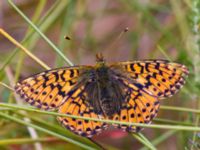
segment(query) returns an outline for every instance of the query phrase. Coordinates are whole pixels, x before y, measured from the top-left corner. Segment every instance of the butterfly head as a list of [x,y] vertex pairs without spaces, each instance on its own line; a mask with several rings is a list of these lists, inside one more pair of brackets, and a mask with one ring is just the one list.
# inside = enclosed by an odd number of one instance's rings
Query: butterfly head
[[96,56],[96,60],[97,64],[99,62],[105,62],[105,60],[102,54],[103,53],[97,53]]
[[96,65],[97,67],[101,67],[105,65],[105,60],[102,54],[103,53],[97,53],[96,56]]

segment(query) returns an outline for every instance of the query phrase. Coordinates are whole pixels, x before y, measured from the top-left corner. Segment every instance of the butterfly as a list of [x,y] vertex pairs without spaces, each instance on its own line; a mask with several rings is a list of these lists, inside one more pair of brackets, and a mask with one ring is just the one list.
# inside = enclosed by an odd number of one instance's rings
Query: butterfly
[[[182,87],[189,72],[186,66],[176,63],[170,62],[166,60],[150,60],[134,61],[120,62],[111,64],[107,64],[101,53],[96,56],[96,65],[92,66],[74,66],[48,70],[31,76],[18,82],[15,87],[16,92],[27,102],[43,110],[58,110],[59,113],[101,119],[108,119],[118,121],[137,123],[151,123],[152,119],[157,115],[160,104],[160,100],[166,98],[170,97],[176,93]],[[59,116],[58,121],[65,127],[76,134],[89,137],[99,133],[108,127],[108,124],[100,121],[90,121],[82,119],[78,119],[67,117]],[[129,132],[136,132],[140,131],[141,127],[137,127],[132,125],[113,125]]]

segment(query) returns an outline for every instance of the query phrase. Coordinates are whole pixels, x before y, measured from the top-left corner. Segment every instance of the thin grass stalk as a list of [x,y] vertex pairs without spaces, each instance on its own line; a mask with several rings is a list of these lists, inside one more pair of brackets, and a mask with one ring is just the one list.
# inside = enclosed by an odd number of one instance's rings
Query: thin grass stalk
[[[173,135],[179,131],[171,130],[166,132],[165,133],[153,140],[150,142],[155,146],[156,146],[161,143],[164,142]],[[145,147],[143,147],[139,150],[149,150]]]
[[97,148],[89,146],[71,139],[71,138],[66,137],[62,135],[58,134],[55,132],[50,131],[44,128],[42,128],[29,122],[27,122],[18,118],[11,116],[2,112],[0,112],[0,116],[6,119],[8,119],[17,123],[27,126],[31,127],[39,131],[41,131],[53,136],[57,137],[58,138],[71,143],[80,147],[85,148],[83,149],[93,150],[97,149]]
[[[40,30],[44,31],[46,30],[48,26],[52,24],[52,20],[53,22],[57,17],[60,11],[62,11],[65,6],[65,5],[62,4],[62,5],[57,5],[61,2],[57,1],[55,3],[47,12],[38,23],[38,25],[40,28]],[[32,40],[30,41],[31,45],[35,44],[35,42],[37,38],[38,37],[36,33],[32,30],[31,32],[27,34],[27,36],[23,39],[21,43],[22,43],[22,45],[24,44],[31,39],[34,39],[34,41]],[[9,56],[4,62],[0,69],[0,72],[2,72],[2,71],[11,61],[17,53],[19,49],[20,48],[15,48],[11,55],[9,55]],[[58,11],[56,8],[56,10],[54,9],[58,6],[59,7]],[[51,16],[51,18],[49,22],[48,17]],[[47,22],[45,26],[44,23],[44,22]],[[60,7],[59,6],[62,6],[62,8]]]
[[[11,86],[13,87],[14,85],[14,77],[10,69],[11,68],[6,67],[5,70],[6,73]],[[27,127],[27,129],[31,137],[31,138],[35,139],[38,138],[38,134],[35,130],[35,129],[31,127]],[[36,150],[43,150],[41,143],[37,142],[38,143],[34,143],[34,146]],[[17,104],[22,104],[22,103],[19,98],[16,94],[14,94],[16,101]],[[30,122],[30,119],[25,117],[24,118],[23,117],[24,121]],[[22,113],[26,113],[25,111],[21,111]]]
[[[200,84],[200,76],[199,78],[200,69],[199,64],[200,66],[200,27],[199,29],[200,21],[200,8],[199,10],[200,5],[200,1],[198,0],[194,0],[193,2],[192,0],[192,5],[193,19],[192,17],[193,25],[193,32],[194,46],[194,50],[193,50],[196,55],[194,59],[194,68],[195,80],[196,84]],[[191,146],[191,150],[193,150],[196,143],[198,143],[197,140],[197,132],[194,132],[192,139],[192,143],[193,143]],[[195,121],[195,125],[198,126],[199,126],[200,118],[200,114],[197,114]],[[200,109],[200,101],[198,98],[197,101],[197,109]],[[198,97],[199,99],[199,94]]]
[[157,149],[153,146],[151,145],[153,144],[149,144],[148,142],[145,141],[147,140],[142,139],[144,138],[137,134],[132,134],[132,136],[144,145],[149,149],[151,150],[155,150]]
[[37,142],[45,142],[43,143],[49,142],[60,141],[60,139],[53,137],[44,137],[42,138],[33,139],[31,138],[19,138],[5,139],[1,139],[0,142],[0,146],[3,145],[15,145],[13,144],[17,145],[15,144],[19,145],[33,143],[33,144]]
[[33,59],[39,64],[46,69],[50,69],[50,67],[48,66],[34,55],[24,47],[18,42],[13,38],[5,31],[1,28],[0,29],[0,33],[2,34],[10,41],[22,50],[29,56]]
[[45,111],[31,108],[27,107],[12,105],[10,104],[0,103],[0,107],[4,107],[11,108],[18,110],[24,110],[33,112],[38,113],[57,116],[69,117],[77,119],[82,119],[92,121],[96,121],[103,122],[111,124],[118,124],[122,125],[135,126],[151,128],[168,129],[176,130],[189,131],[200,131],[200,127],[190,126],[173,125],[169,125],[153,124],[134,123],[124,122],[116,121],[112,120],[108,120],[93,118],[79,116],[64,114],[62,114],[54,112]]
[[[82,138],[79,136],[75,134],[74,134],[68,130],[67,130],[61,126],[57,123],[57,124],[50,123],[45,120],[40,119],[37,117],[35,117],[29,114],[22,114],[24,113],[17,112],[13,109],[14,110],[8,110],[11,111],[13,113],[14,113],[21,117],[27,117],[32,121],[30,122],[37,123],[38,126],[39,124],[39,126],[49,130],[57,133],[60,134],[70,137],[70,138],[78,141],[82,143],[84,143],[90,145],[92,144],[90,140],[87,138]],[[93,144],[95,144],[94,142]]]
[[[50,45],[53,49],[54,50],[58,53],[57,54],[61,56],[61,58],[63,58],[66,62],[67,63],[71,66],[73,66],[73,63],[66,57],[65,56],[55,45],[56,44],[54,44],[40,31],[37,26],[33,24],[31,20],[23,14],[21,10],[17,7],[16,6],[12,1],[13,0],[8,0],[9,4],[20,14],[29,25],[33,27],[35,31],[37,31],[40,36]],[[68,2],[67,0],[66,2]]]

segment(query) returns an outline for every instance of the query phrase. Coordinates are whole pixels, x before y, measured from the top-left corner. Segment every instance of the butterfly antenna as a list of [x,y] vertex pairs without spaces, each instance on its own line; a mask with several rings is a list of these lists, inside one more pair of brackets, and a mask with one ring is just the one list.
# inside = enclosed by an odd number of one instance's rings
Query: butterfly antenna
[[108,47],[108,48],[105,49],[111,49],[115,47],[115,46],[124,34],[129,31],[129,28],[127,27],[122,31],[121,32],[117,37]]
[[64,38],[65,39],[69,41],[74,45],[79,45],[79,47],[77,48],[85,50],[88,49],[81,43],[83,42],[79,43],[69,36],[67,35],[65,35]]

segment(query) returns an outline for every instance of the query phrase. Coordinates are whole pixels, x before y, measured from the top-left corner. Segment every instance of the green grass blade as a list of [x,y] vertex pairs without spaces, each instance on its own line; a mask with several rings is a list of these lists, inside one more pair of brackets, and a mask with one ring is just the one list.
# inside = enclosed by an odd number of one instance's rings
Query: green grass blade
[[29,126],[38,130],[49,134],[56,137],[68,142],[69,142],[85,149],[91,150],[95,150],[97,148],[91,147],[89,146],[71,139],[71,138],[66,137],[62,135],[58,134],[55,132],[50,131],[44,128],[42,128],[38,126],[31,123],[27,122],[23,120],[21,120],[15,117],[9,115],[2,112],[0,112],[0,116],[2,117],[18,123],[26,126]]
[[39,30],[37,26],[32,23],[30,19],[23,14],[16,6],[12,1],[13,0],[8,0],[9,4],[22,16],[25,20],[26,21],[27,21],[29,25],[33,27],[40,35],[53,49],[57,52],[57,54],[61,56],[61,58],[62,58],[71,66],[73,66],[73,63],[66,57],[64,55],[50,40]]

